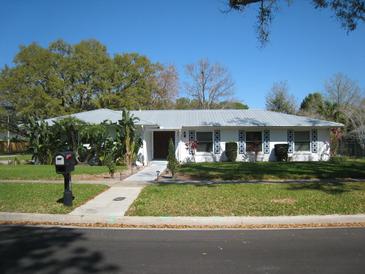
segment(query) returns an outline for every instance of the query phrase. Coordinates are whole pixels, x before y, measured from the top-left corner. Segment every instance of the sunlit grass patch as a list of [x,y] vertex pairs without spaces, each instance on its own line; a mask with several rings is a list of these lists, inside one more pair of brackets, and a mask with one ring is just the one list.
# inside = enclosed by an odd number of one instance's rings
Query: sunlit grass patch
[[75,197],[72,207],[67,207],[62,204],[63,190],[63,184],[45,183],[0,183],[0,212],[15,212],[38,213],[50,213],[54,214],[57,213],[61,214],[70,212],[77,207],[94,197],[101,192],[107,189],[108,187],[104,185],[86,184],[73,184],[73,194]]
[[[53,180],[56,179],[62,179],[63,177],[55,172],[55,165],[0,165],[0,180],[11,179],[22,179],[26,180],[49,179]],[[86,174],[91,175],[106,173],[108,173],[107,167],[103,166],[95,166],[81,165],[77,165],[72,173],[72,175]]]
[[202,185],[155,185],[146,187],[132,205],[127,213],[128,215],[147,216],[265,216],[298,215],[354,214],[365,213],[365,182],[358,183],[303,183],[281,184],[224,184]]

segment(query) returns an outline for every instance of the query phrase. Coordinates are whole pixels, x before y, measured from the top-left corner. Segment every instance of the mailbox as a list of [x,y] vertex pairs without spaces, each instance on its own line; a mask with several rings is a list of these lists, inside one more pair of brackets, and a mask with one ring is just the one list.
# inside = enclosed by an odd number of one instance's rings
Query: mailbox
[[55,161],[56,173],[61,174],[67,174],[73,171],[75,167],[76,161],[74,154],[72,151],[67,151],[65,152],[57,153],[55,157]]
[[72,201],[74,197],[73,197],[71,185],[71,172],[75,170],[75,165],[77,164],[75,156],[73,152],[71,151],[66,151],[64,152],[56,153],[54,161],[55,163],[56,173],[61,174],[63,174],[64,180],[64,189],[63,204],[67,206],[72,206]]

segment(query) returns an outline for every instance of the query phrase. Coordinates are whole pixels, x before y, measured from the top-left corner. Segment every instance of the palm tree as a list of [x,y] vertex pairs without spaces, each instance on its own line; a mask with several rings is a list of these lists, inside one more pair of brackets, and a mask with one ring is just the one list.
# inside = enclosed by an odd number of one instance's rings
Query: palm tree
[[128,110],[124,109],[122,112],[122,119],[118,121],[118,128],[121,144],[122,142],[123,148],[124,160],[127,166],[130,168],[131,172],[133,172],[133,168],[132,165],[136,158],[140,144],[141,146],[140,137],[136,133],[136,128],[135,123],[139,122],[139,118],[130,113]]

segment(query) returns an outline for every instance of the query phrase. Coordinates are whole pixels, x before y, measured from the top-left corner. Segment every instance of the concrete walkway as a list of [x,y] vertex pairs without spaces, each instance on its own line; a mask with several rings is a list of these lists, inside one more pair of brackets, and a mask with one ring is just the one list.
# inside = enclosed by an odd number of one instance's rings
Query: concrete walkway
[[144,187],[146,185],[155,180],[157,169],[161,172],[165,170],[167,165],[167,161],[153,161],[149,166],[118,183],[113,184],[108,190],[100,194],[93,199],[72,211],[69,215],[78,216],[87,216],[95,219],[98,216],[102,218],[115,218],[124,216],[129,207],[138,196]]
[[124,180],[126,182],[154,182],[157,177],[157,173],[155,172],[159,171],[161,174],[167,167],[167,161],[152,161],[149,166],[145,167],[144,169],[129,177]]
[[69,215],[84,216],[90,217],[94,218],[98,216],[105,218],[115,217],[119,217],[124,216],[126,212],[135,199],[136,199],[143,188],[143,186],[126,187],[122,186],[112,186],[106,191],[100,194],[93,199],[81,206],[72,211]]

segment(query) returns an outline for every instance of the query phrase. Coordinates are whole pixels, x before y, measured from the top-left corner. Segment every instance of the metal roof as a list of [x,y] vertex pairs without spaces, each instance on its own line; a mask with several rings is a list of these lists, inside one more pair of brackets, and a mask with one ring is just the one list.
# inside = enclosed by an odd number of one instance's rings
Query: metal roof
[[[223,126],[226,127],[342,127],[343,124],[306,117],[263,110],[253,110],[255,109],[243,110],[222,109],[218,110],[147,110],[131,111],[132,114],[141,120],[136,124],[147,126],[157,126],[166,129],[177,129],[185,127]],[[121,111],[117,111],[106,109],[95,110],[68,115],[90,123],[100,123],[106,120],[115,122],[121,119]],[[51,124],[55,119],[64,118],[65,116],[45,120]]]

